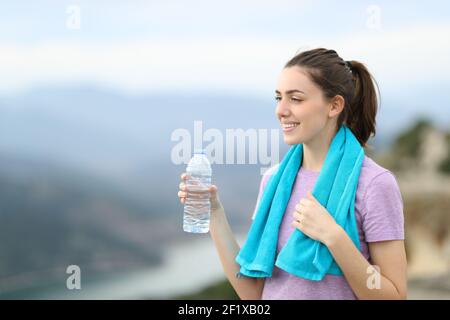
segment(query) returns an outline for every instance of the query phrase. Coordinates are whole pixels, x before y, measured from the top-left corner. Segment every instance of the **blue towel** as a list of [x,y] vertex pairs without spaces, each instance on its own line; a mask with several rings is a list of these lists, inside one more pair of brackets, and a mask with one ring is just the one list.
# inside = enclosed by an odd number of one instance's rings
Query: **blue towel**
[[[290,236],[286,244],[276,256],[279,229],[302,161],[303,145],[298,144],[291,147],[267,183],[259,203],[255,218],[250,228],[247,239],[235,259],[240,266],[240,270],[235,276],[260,277],[271,277],[274,265],[296,276],[315,281],[322,280],[325,274],[342,275],[342,272],[327,247],[320,242],[312,239],[296,228]],[[354,210],[354,206],[357,186],[364,155],[364,150],[350,129],[343,124],[334,136],[312,193],[334,218],[337,223],[344,229],[359,250],[360,245]]]

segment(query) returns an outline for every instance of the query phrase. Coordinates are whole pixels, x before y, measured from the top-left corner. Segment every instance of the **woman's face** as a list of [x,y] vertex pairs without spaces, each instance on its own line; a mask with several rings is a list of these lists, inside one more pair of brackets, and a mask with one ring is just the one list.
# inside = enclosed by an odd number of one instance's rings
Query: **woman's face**
[[325,100],[321,89],[312,82],[301,67],[294,66],[283,69],[280,75],[278,83],[278,88],[275,90],[277,103],[276,110],[276,115],[281,124],[283,131],[285,143],[289,145],[304,143],[308,143],[322,131],[327,124],[330,110],[329,103]]

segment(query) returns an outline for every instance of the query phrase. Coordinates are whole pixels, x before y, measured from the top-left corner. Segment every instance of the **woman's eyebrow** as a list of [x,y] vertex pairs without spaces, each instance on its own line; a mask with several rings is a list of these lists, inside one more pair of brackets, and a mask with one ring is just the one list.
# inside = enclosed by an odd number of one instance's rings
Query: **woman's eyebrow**
[[[297,89],[291,89],[293,90],[289,90],[284,93],[286,94],[299,93],[306,94],[302,91]],[[276,95],[277,94],[281,94],[282,93],[278,90],[275,90]]]

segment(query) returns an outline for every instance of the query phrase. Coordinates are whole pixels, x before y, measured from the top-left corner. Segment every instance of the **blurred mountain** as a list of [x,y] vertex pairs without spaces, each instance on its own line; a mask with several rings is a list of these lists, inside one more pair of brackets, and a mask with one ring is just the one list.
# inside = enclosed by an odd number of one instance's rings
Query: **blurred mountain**
[[171,299],[176,300],[239,300],[239,297],[230,283],[226,278],[225,280],[212,284],[195,292],[188,294],[178,296],[174,297],[171,297]]
[[[413,294],[413,298],[419,294],[428,294],[421,284],[434,277],[447,276],[450,270],[450,128],[443,129],[438,127],[434,121],[428,117],[421,117],[396,136],[390,148],[377,157],[377,162],[394,172],[400,187],[404,205],[406,246],[408,258],[408,274],[411,279],[423,279],[417,282],[411,281],[412,285],[417,292]],[[446,291],[446,296],[450,295],[450,291]]]
[[[203,120],[203,133],[208,129],[217,129],[226,140],[226,129],[279,129],[274,113],[275,104],[272,96],[258,99],[222,94],[191,94],[171,92],[141,96],[125,96],[106,90],[83,86],[72,88],[41,88],[13,97],[0,96],[0,288],[13,288],[21,283],[25,287],[39,279],[65,275],[64,268],[73,263],[93,272],[114,271],[148,266],[163,261],[164,243],[183,240],[187,237],[181,230],[182,207],[177,198],[179,176],[187,164],[172,163],[171,150],[178,143],[171,140],[171,134],[178,129],[187,129],[193,141],[194,121]],[[232,227],[237,233],[248,229],[256,200],[263,164],[236,165],[234,158],[233,164],[213,164],[213,183],[217,184]],[[388,148],[393,141],[393,123],[406,123],[400,113],[389,114],[389,122],[384,122],[385,115],[380,114],[377,136],[370,143],[377,152]],[[279,133],[280,160],[287,150]]]
[[[112,183],[119,185],[130,194],[147,200],[172,201],[179,174],[184,170],[186,164],[181,165],[172,163],[171,152],[177,142],[170,141],[172,132],[177,129],[187,129],[193,135],[195,120],[203,120],[203,132],[209,128],[219,129],[225,135],[226,128],[277,128],[272,102],[257,101],[239,97],[196,95],[185,95],[171,92],[166,94],[136,97],[118,95],[108,91],[86,87],[78,88],[58,88],[33,90],[20,96],[0,98],[0,151],[4,154],[18,155],[27,158],[64,164],[82,171],[103,177]],[[257,165],[249,165],[257,171]]]
[[[73,88],[41,88],[13,97],[0,97],[0,152],[4,155],[66,166],[90,176],[98,177],[128,196],[153,208],[165,208],[152,214],[163,216],[180,214],[181,209],[176,197],[180,175],[185,169],[186,164],[176,164],[171,161],[171,150],[178,143],[171,140],[171,134],[178,129],[186,129],[194,137],[194,121],[203,120],[203,132],[210,128],[218,129],[225,139],[227,129],[261,129],[279,128],[274,115],[272,97],[268,101],[223,95],[191,95],[173,92],[135,97],[119,95],[109,91],[88,87]],[[232,223],[238,225],[247,219],[253,209],[260,178],[260,164],[238,165],[231,164],[213,165],[214,179],[221,188],[221,199],[228,204],[230,216],[238,219]],[[234,183],[243,179],[249,184]],[[282,153],[288,149],[280,143]]]
[[[0,98],[0,291],[11,290],[65,276],[65,268],[71,264],[76,264],[89,274],[122,271],[135,268],[146,268],[163,260],[164,244],[184,238],[181,226],[182,208],[177,199],[179,176],[186,166],[173,164],[170,158],[171,149],[174,144],[169,137],[176,128],[185,128],[192,132],[193,121],[209,116],[208,127],[233,127],[228,123],[221,123],[228,113],[227,104],[245,110],[246,99],[229,100],[196,97],[164,96],[130,98],[90,88],[77,88],[72,90],[55,89],[33,91],[18,97]],[[258,165],[244,166],[223,165],[216,168],[214,178],[219,186],[235,184],[235,180],[246,179],[254,188],[239,184],[232,190],[224,187],[221,196],[228,209],[231,222],[239,230],[244,229],[253,208],[260,176]],[[240,117],[233,125],[257,127],[257,122]]]
[[393,171],[406,173],[413,171],[420,171],[427,175],[450,175],[450,131],[437,127],[431,119],[422,117],[414,123],[396,136],[387,152],[380,156],[380,160]]
[[78,265],[88,275],[147,267],[163,262],[160,242],[167,241],[174,224],[168,219],[162,220],[151,214],[161,208],[149,207],[130,198],[101,180],[58,165],[8,157],[0,155],[0,292],[27,286],[37,281],[46,281],[65,276],[65,268],[72,264]]
[[[92,87],[54,88],[41,88],[12,97],[0,97],[0,150],[71,163],[76,166],[116,175],[120,172],[125,175],[146,164],[166,161],[170,160],[170,152],[175,143],[170,140],[171,134],[174,130],[181,128],[188,129],[193,135],[193,121],[203,120],[203,132],[209,128],[219,129],[225,137],[225,129],[280,129],[274,113],[275,103],[271,95],[258,99],[222,94],[191,94],[171,92],[141,96],[126,96]],[[383,135],[383,121],[379,121],[378,133],[372,143],[377,146],[390,144],[390,137]],[[389,117],[390,122],[395,121],[394,114]]]
[[[125,193],[151,205],[163,202],[169,204],[169,211],[180,210],[172,204],[179,176],[187,164],[176,164],[172,162],[171,153],[178,141],[171,141],[171,134],[178,129],[186,129],[194,140],[194,121],[203,120],[203,133],[208,129],[217,129],[225,141],[227,129],[280,129],[274,114],[275,102],[272,95],[258,99],[241,96],[232,96],[225,93],[193,94],[174,92],[151,94],[144,96],[125,96],[109,90],[86,86],[38,88],[19,95],[0,97],[0,152],[5,155],[17,156],[26,159],[35,159],[45,162],[58,163],[88,174],[101,177],[110,184],[120,186]],[[270,167],[261,163],[235,166],[234,163],[219,166],[213,164],[217,181],[234,181],[240,174],[250,175],[247,186],[239,184],[234,191],[248,193],[248,185],[257,185],[260,178],[259,170],[261,166]],[[370,141],[377,151],[386,148],[391,143],[391,132],[385,133],[385,117],[392,123],[402,114],[393,113],[387,117],[381,112],[377,136]],[[287,150],[280,132],[278,141],[280,148],[279,160]],[[247,209],[253,204],[245,200]],[[403,118],[396,123],[406,123]],[[233,205],[235,199],[227,198]],[[389,123],[386,128],[391,129]]]

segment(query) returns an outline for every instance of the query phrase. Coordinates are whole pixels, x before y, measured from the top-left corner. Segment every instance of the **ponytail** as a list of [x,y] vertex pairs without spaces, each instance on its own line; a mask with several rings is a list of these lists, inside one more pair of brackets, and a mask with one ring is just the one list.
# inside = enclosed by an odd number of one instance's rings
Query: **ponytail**
[[379,89],[374,78],[373,78],[364,64],[354,60],[352,61],[348,61],[353,75],[354,89],[354,93],[350,100],[347,112],[343,112],[338,120],[338,126],[344,123],[350,128],[363,147],[373,133],[374,137],[376,133],[376,117],[378,106]]

